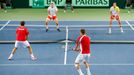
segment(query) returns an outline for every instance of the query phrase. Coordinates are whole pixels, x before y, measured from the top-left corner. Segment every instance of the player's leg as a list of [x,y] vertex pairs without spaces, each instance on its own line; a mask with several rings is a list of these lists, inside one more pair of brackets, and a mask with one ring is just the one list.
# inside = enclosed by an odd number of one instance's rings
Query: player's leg
[[61,32],[60,31],[59,26],[58,19],[55,15],[53,18],[56,24],[57,31]]
[[10,54],[8,58],[8,60],[11,60],[17,49],[19,42],[17,40],[15,43],[15,46]]
[[121,31],[123,34],[123,30],[122,25],[120,19],[120,17],[118,16],[116,16],[116,20],[117,20]]
[[112,22],[114,18],[114,16],[112,16],[110,17],[109,28],[109,34],[111,34],[112,30]]
[[90,68],[89,70],[89,65],[85,60],[84,63],[87,73],[87,75],[91,75]]
[[85,55],[84,57],[84,61],[83,62],[85,66],[87,73],[87,75],[91,75],[91,73],[89,67],[88,60],[90,55]]
[[132,0],[126,0],[126,4],[128,11],[129,14],[132,8]]
[[28,51],[29,49],[29,53],[30,55],[32,60],[36,60],[36,58],[33,53],[32,49],[28,41],[24,41],[23,43],[26,47],[27,45]]
[[75,64],[74,64],[77,71],[78,71],[79,75],[84,75],[80,67],[80,63],[83,58],[81,54],[79,54],[76,59],[75,62]]
[[130,1],[128,0],[126,0],[126,8],[128,11],[129,14],[130,12]]
[[8,0],[8,3],[12,9],[12,0]]
[[67,8],[67,4],[65,4],[64,9],[64,14],[66,12]]
[[0,10],[2,8],[1,5],[1,1],[0,4]]
[[80,75],[84,75],[80,67],[80,64],[79,63],[75,63],[75,66],[79,74]]
[[45,26],[46,24],[46,32],[48,32],[48,28],[49,30],[48,25],[48,24],[50,20],[50,16],[49,15],[46,19]]
[[32,60],[36,60],[37,59],[33,54],[33,52],[31,46],[26,47],[28,48],[29,52],[30,55]]
[[74,9],[72,3],[71,5],[70,3],[72,12],[74,12]]
[[8,58],[8,60],[11,60],[17,49],[17,47],[14,47],[11,53]]
[[132,8],[134,8],[134,0],[132,2]]
[[6,3],[3,3],[3,8],[5,12],[7,12],[6,7]]

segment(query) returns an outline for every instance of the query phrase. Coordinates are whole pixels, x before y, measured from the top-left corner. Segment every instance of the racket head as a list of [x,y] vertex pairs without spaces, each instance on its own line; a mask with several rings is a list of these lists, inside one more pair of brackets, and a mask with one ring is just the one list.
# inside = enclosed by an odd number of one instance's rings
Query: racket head
[[74,51],[73,48],[75,45],[75,41],[65,40],[60,42],[62,45],[61,47],[64,51],[65,53],[66,43],[68,44],[67,47],[67,51]]

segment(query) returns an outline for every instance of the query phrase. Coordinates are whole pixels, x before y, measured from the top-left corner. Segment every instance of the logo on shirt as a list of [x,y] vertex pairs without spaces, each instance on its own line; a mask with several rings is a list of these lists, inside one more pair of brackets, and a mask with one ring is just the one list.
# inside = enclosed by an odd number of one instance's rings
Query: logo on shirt
[[17,30],[26,30],[24,29],[18,28],[20,29]]

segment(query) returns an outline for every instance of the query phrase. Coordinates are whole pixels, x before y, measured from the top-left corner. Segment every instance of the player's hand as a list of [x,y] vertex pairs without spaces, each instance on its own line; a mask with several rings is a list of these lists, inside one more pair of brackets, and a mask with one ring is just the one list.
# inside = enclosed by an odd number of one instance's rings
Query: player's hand
[[52,15],[48,15],[50,16],[51,19],[52,17]]
[[26,40],[28,40],[29,35],[28,37],[27,35]]
[[116,15],[112,15],[113,19],[115,16]]
[[73,49],[74,51],[79,52],[80,52],[80,49],[74,48]]

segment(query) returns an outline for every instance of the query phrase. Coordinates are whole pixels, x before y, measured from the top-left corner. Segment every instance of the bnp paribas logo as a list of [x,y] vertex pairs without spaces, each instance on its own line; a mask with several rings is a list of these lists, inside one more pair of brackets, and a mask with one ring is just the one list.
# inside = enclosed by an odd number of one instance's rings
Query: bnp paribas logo
[[80,5],[91,6],[109,6],[109,0],[74,0],[76,5]]
[[[100,7],[105,6],[109,6],[109,0],[71,0],[71,4],[74,6],[99,6]],[[43,0],[45,1],[45,5],[48,6],[49,6],[51,2],[54,2],[56,6],[64,6],[66,2],[66,0]]]
[[47,2],[45,3],[49,5],[52,1],[53,2],[57,5],[58,5],[64,2],[66,0],[44,0]]

